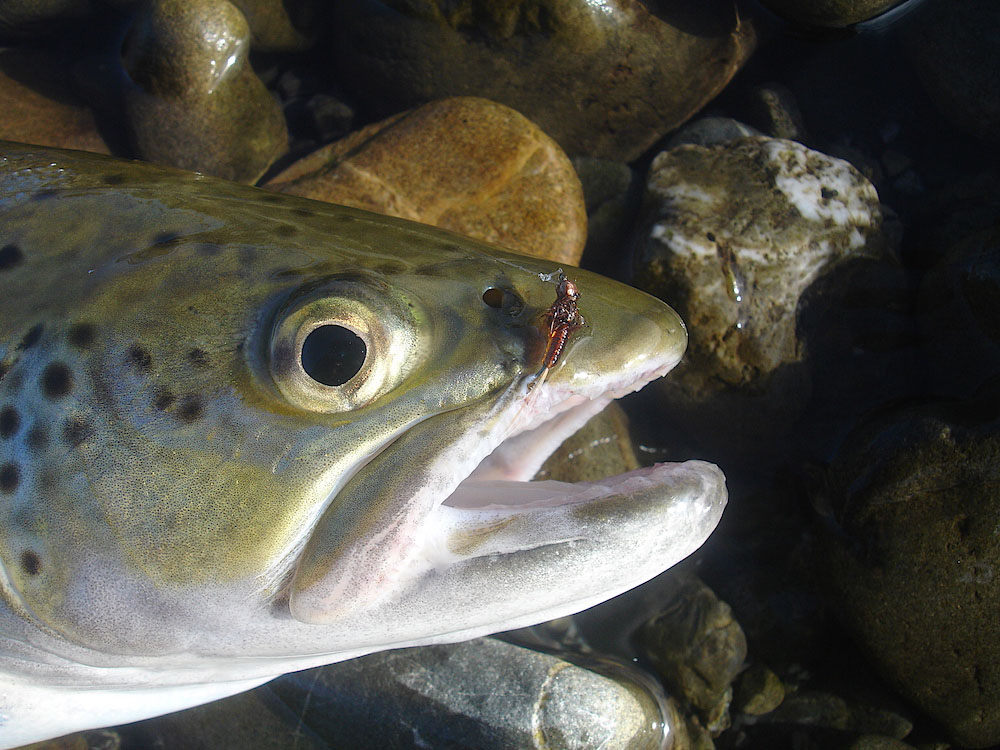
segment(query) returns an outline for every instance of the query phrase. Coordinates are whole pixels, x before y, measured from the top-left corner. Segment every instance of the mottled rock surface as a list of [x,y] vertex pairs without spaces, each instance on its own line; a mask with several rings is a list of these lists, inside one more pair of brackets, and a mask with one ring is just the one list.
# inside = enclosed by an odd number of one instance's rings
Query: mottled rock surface
[[877,254],[881,213],[877,195],[871,184],[848,163],[805,148],[796,142],[766,138],[744,138],[712,147],[682,146],[660,154],[654,159],[647,185],[648,214],[636,261],[638,285],[675,305],[690,329],[688,367],[671,380],[682,384],[693,398],[703,398],[719,390],[719,385],[760,390],[769,375],[783,365],[799,361],[803,354],[795,329],[798,303],[803,291],[821,275],[846,258]]
[[154,0],[136,15],[124,44],[122,62],[130,81],[124,93],[125,112],[136,154],[143,159],[247,183],[255,182],[273,161],[287,149],[287,131],[280,107],[252,70],[248,61],[249,29],[241,12],[226,0],[199,0],[198,4],[179,0]]
[[586,238],[586,213],[580,182],[573,167],[559,146],[528,120],[510,108],[480,98],[460,97],[434,102],[367,127],[296,162],[267,183],[269,189],[361,208],[430,224],[506,247],[515,251],[570,264],[578,264]]
[[978,401],[962,404],[934,404],[891,412],[855,431],[830,471],[837,530],[828,536],[828,554],[823,556],[839,614],[889,680],[901,693],[946,727],[959,745],[978,748],[1000,743],[1000,591],[996,577],[1000,567],[1000,537],[996,532],[1000,510],[1000,433],[997,428],[997,393],[985,393]]
[[721,90],[753,50],[755,34],[732,0],[709,0],[695,4],[674,0],[652,4],[631,0],[609,0],[597,3],[580,0],[518,0],[506,3],[476,0],[461,3],[365,0],[337,5],[332,22],[337,30],[336,56],[344,79],[361,98],[393,111],[442,97],[473,93],[516,108],[554,138],[571,156],[582,155],[630,161],[693,114]]
[[659,615],[644,626],[637,635],[643,650],[674,694],[681,696],[696,708],[705,727],[713,733],[720,732],[729,726],[729,706],[732,696],[732,683],[743,666],[747,651],[746,639],[729,606],[717,598],[712,591],[693,575],[677,572],[671,576],[675,584]]

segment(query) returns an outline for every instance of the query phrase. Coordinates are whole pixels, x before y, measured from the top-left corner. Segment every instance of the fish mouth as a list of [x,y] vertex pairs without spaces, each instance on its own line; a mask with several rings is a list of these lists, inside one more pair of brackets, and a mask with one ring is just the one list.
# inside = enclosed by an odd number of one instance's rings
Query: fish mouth
[[[386,608],[425,624],[427,633],[409,631],[406,643],[424,643],[465,638],[532,624],[583,609],[641,584],[692,553],[716,526],[727,500],[724,476],[715,466],[699,461],[651,466],[595,482],[530,481],[547,457],[567,438],[614,400],[638,389],[669,371],[681,357],[677,352],[650,362],[636,374],[601,377],[582,387],[557,377],[539,386],[536,376],[523,377],[482,413],[466,406],[467,421],[448,444],[437,444],[419,478],[420,488],[399,493],[407,502],[385,503],[365,519],[372,533],[363,540],[330,539],[331,527],[315,529],[294,575],[289,601],[292,616],[306,623],[329,624],[355,620],[359,612],[375,613]],[[365,485],[384,487],[378,470],[416,457],[435,419],[457,418],[446,412],[411,429],[379,455],[374,473],[346,490],[364,496]],[[375,634],[370,637],[392,640],[389,633]]]

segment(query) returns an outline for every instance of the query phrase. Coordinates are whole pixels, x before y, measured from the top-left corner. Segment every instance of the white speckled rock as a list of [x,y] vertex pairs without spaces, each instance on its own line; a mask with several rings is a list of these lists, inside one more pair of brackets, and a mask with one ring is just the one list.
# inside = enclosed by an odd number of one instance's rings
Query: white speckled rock
[[797,362],[804,352],[796,334],[796,310],[804,290],[821,275],[847,258],[879,254],[881,213],[876,189],[849,163],[810,150],[793,141],[752,136],[709,147],[685,145],[656,156],[647,182],[647,219],[637,265],[638,283],[678,307],[690,330],[688,366],[678,374],[689,395],[699,399],[723,388],[758,390],[782,364]]

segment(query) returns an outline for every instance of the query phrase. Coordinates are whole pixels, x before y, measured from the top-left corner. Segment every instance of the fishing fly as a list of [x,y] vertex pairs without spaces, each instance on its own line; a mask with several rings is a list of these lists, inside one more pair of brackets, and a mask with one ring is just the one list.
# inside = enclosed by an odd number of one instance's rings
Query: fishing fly
[[[569,280],[561,269],[559,269],[555,301],[542,316],[548,328],[545,351],[541,367],[530,385],[529,389],[541,384],[546,378],[548,373],[557,363],[571,334],[584,325],[584,321],[578,310],[577,301],[580,295],[578,288],[575,283]],[[539,274],[540,278],[546,281],[551,280],[552,274]]]

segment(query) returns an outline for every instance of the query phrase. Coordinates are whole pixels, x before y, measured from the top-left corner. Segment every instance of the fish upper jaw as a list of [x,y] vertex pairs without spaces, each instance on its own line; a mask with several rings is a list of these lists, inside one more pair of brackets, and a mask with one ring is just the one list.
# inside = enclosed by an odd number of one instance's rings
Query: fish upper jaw
[[[716,467],[700,462],[661,465],[591,484],[527,482],[554,448],[615,398],[638,389],[669,371],[679,360],[684,347],[671,346],[639,356],[632,367],[577,378],[575,367],[557,368],[549,381],[537,385],[532,374],[519,379],[497,400],[438,415],[415,426],[354,478],[311,535],[290,586],[289,609],[300,622],[324,625],[346,624],[358,616],[412,609],[406,620],[427,629],[416,638],[470,637],[577,611],[633,587],[671,566],[698,547],[717,524],[727,499],[724,478]],[[481,597],[480,586],[493,590],[498,572],[522,569],[519,583],[501,596]],[[447,616],[444,604],[464,611],[459,621]],[[360,529],[362,534],[349,539],[343,529]]]

